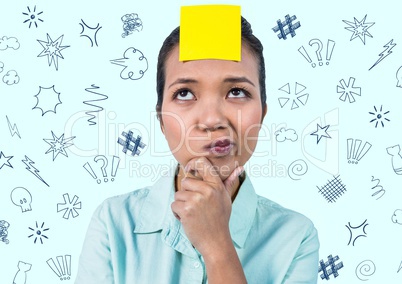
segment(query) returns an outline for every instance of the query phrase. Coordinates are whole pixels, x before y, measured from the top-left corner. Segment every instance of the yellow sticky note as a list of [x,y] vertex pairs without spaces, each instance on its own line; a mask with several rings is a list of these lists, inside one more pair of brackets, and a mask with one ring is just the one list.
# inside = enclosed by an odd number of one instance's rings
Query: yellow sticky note
[[239,61],[241,60],[241,11],[240,6],[234,5],[199,5],[195,6],[181,6],[180,33],[180,52],[179,61],[209,59],[217,59]]

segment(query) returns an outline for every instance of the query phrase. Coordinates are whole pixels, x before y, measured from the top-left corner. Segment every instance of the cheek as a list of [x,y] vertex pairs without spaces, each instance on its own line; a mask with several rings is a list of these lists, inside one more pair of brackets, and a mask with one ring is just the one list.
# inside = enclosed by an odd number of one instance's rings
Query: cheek
[[241,138],[242,146],[247,149],[249,150],[250,154],[253,152],[256,146],[260,129],[261,127],[261,115],[259,112],[253,111],[255,112],[250,112],[246,115],[243,115],[243,117],[241,121]]
[[164,129],[164,133],[170,148],[175,147],[176,147],[182,143],[183,143],[185,134],[185,128],[183,122],[180,118],[180,117],[174,114],[171,114],[167,113],[169,114],[164,114],[163,113],[162,118]]

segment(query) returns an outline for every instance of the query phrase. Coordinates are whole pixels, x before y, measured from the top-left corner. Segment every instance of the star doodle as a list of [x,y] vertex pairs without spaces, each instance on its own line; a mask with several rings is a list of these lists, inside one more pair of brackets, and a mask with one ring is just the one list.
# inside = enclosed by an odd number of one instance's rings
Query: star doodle
[[45,154],[47,154],[51,152],[53,152],[53,162],[58,155],[59,154],[61,154],[67,157],[68,157],[67,152],[64,150],[74,144],[68,142],[72,141],[75,137],[75,136],[68,138],[64,139],[64,134],[63,134],[59,137],[58,137],[51,131],[53,138],[54,139],[42,139],[51,146],[46,152]]
[[343,20],[343,22],[350,26],[349,27],[345,27],[345,29],[352,32],[353,33],[350,39],[350,41],[354,40],[355,38],[359,37],[363,43],[365,45],[366,35],[372,38],[374,37],[367,30],[376,23],[372,22],[367,22],[366,24],[366,19],[367,15],[360,21],[359,21],[355,18],[354,17],[354,22]]
[[[10,162],[10,158],[11,159],[14,157],[12,156],[5,156],[3,152],[1,150],[0,153],[0,170],[1,170],[3,166],[7,166],[13,168],[13,167]],[[1,163],[2,158],[3,156],[6,160],[6,161]]]
[[56,70],[58,70],[58,59],[59,57],[63,59],[65,58],[61,55],[61,51],[71,46],[61,46],[64,35],[61,35],[57,40],[53,41],[49,35],[48,33],[47,36],[47,41],[37,40],[42,46],[43,48],[42,52],[36,57],[40,57],[47,56],[49,65],[50,67],[53,61]]
[[330,125],[325,125],[327,126],[321,127],[318,123],[317,126],[317,130],[309,135],[313,135],[317,136],[317,144],[319,143],[322,137],[331,138],[329,134],[327,132]]

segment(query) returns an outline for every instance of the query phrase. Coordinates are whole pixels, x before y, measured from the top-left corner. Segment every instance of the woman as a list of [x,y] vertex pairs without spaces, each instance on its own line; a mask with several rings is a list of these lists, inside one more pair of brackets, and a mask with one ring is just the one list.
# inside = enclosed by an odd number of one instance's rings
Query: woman
[[151,187],[143,188],[127,194],[107,199],[95,212],[89,227],[81,256],[76,283],[207,283],[316,283],[319,245],[316,230],[309,219],[256,194],[248,177],[243,171],[243,166],[250,158],[255,148],[260,127],[267,111],[265,88],[265,70],[261,43],[252,33],[250,24],[242,17],[242,46],[241,61],[209,60],[179,61],[179,28],[175,29],[166,39],[160,51],[157,69],[157,109],[161,127],[178,165]]

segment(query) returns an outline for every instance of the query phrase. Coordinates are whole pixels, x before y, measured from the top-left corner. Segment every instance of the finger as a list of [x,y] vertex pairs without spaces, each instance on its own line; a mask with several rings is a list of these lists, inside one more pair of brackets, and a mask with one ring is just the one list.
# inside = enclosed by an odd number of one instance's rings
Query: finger
[[219,174],[215,166],[213,166],[209,160],[207,158],[203,157],[199,157],[197,158],[191,159],[187,164],[185,168],[185,172],[195,175],[196,177],[200,177],[205,181],[217,184],[221,184],[222,182],[219,176]]
[[234,189],[233,186],[238,178],[244,171],[244,167],[242,166],[238,166],[238,168],[237,166],[225,181],[224,180],[224,185],[227,190],[229,190],[230,194],[231,194]]

